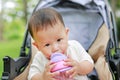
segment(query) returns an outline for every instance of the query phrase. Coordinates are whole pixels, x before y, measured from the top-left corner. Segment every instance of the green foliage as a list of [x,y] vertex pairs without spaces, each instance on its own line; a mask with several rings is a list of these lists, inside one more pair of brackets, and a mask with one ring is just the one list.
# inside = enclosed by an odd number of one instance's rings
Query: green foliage
[[[3,17],[2,15],[4,22],[4,31],[3,36],[5,40],[6,41],[2,41],[2,43],[0,40],[0,79],[3,71],[3,60],[2,60],[4,56],[10,56],[14,58],[18,57],[18,56],[20,53],[20,47],[21,47],[24,36],[25,28],[26,23],[25,22],[24,15],[25,17],[24,8],[24,0],[10,0],[11,2],[15,3],[15,7],[14,8],[10,8],[2,7],[4,8],[3,11]],[[39,0],[27,0],[27,12],[29,16],[32,12],[35,6]],[[10,1],[8,0],[2,0],[3,4],[1,5],[6,5],[4,4],[8,2],[6,1]]]
[[117,18],[117,33],[118,39],[120,42],[120,18]]
[[117,0],[117,6],[116,4],[117,8],[120,8],[120,0]]
[[14,20],[11,22],[5,22],[4,34],[4,38],[8,40],[15,39],[17,39],[23,37],[24,33],[24,29],[25,27],[23,22],[21,21],[23,20],[17,19],[15,20]]
[[18,57],[20,53],[20,48],[22,44],[23,39],[17,39],[13,40],[5,41],[0,42],[0,78],[1,78],[3,70],[4,70],[3,67],[3,57],[8,56],[12,57],[13,58],[18,58]]

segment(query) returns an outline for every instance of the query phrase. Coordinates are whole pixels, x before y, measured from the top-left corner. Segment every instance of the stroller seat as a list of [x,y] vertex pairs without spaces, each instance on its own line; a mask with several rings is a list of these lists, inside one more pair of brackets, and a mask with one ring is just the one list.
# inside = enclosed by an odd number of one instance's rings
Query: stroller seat
[[[115,29],[114,28],[110,26],[115,26],[110,24],[115,22],[109,22],[115,20],[109,20],[109,18],[107,14],[107,12],[109,13],[110,12],[105,9],[107,8],[104,0],[99,1],[99,5],[97,1],[98,0],[86,0],[86,2],[84,4],[80,2],[79,0],[77,4],[77,0],[43,0],[39,2],[33,12],[33,13],[36,11],[41,8],[47,7],[51,7],[58,11],[62,16],[65,23],[65,26],[69,28],[70,29],[69,38],[71,40],[73,39],[79,41],[88,53],[90,54],[94,61],[95,65],[95,69],[97,72],[97,73],[99,80],[119,80],[120,74],[119,76],[120,69],[118,65],[120,64],[120,58],[114,59],[111,55],[111,51],[110,53],[111,48],[117,48],[116,45],[117,42],[115,34],[113,33],[111,29]],[[30,65],[33,59],[33,58],[37,51],[36,47],[32,45],[33,40],[29,34],[28,30],[26,30],[26,36],[24,42],[24,46],[22,47],[26,47],[26,43],[30,45],[30,55],[25,55],[19,56],[25,58],[29,56],[29,59],[27,67],[24,67],[24,71],[20,66],[21,73],[16,73],[16,75],[11,77],[7,76],[8,78],[2,80],[27,80],[28,73]],[[111,69],[111,67],[110,60],[114,65],[114,69]],[[3,74],[3,78],[6,77],[5,73],[7,68],[6,66],[5,72]],[[114,60],[118,60],[118,63],[114,64]],[[94,79],[90,78],[92,79],[90,80],[96,80]],[[6,64],[5,61],[4,64]],[[110,19],[112,19],[111,17]]]

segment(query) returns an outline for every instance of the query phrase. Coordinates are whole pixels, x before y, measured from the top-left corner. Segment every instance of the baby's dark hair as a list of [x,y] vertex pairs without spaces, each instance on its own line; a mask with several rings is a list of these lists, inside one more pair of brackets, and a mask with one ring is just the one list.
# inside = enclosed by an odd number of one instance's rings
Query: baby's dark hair
[[59,14],[61,13],[59,13],[55,10],[52,8],[43,8],[41,9],[40,9],[35,12],[34,12],[29,21],[28,25],[28,29],[32,37],[34,38],[33,32],[35,32],[35,33],[39,30],[48,29],[48,27],[53,27],[56,23],[61,22],[59,23],[63,24],[64,27],[64,23],[61,15]]

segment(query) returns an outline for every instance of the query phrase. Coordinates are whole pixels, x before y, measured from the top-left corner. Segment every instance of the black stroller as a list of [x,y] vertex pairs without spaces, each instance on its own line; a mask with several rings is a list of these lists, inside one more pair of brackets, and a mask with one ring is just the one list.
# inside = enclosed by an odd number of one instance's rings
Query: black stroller
[[[82,45],[91,56],[93,59],[95,63],[95,72],[88,74],[88,77],[92,80],[120,80],[120,49],[118,46],[118,44],[116,32],[116,25],[113,14],[107,0],[41,0],[43,1],[40,0],[36,6],[33,12],[33,13],[39,9],[39,8],[48,7],[52,7],[58,11],[63,17],[65,24],[65,26],[69,27],[70,30],[69,39],[74,39],[80,42]],[[20,57],[16,59],[12,59],[11,57],[7,56],[3,58],[4,64],[4,71],[2,74],[2,80],[27,80],[27,78],[29,67],[35,54],[37,50],[31,43],[32,43],[32,39],[27,29],[26,30],[25,37],[22,45],[20,53]]]

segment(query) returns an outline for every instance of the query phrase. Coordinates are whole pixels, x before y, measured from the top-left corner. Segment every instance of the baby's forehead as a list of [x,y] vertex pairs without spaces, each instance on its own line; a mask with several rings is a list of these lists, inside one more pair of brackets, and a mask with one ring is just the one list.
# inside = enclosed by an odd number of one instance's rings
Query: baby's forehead
[[58,21],[45,24],[39,25],[37,26],[36,31],[36,32],[41,31],[45,31],[51,28],[54,28],[52,29],[56,28],[60,27],[58,26],[65,28],[64,24],[62,23],[58,20]]

